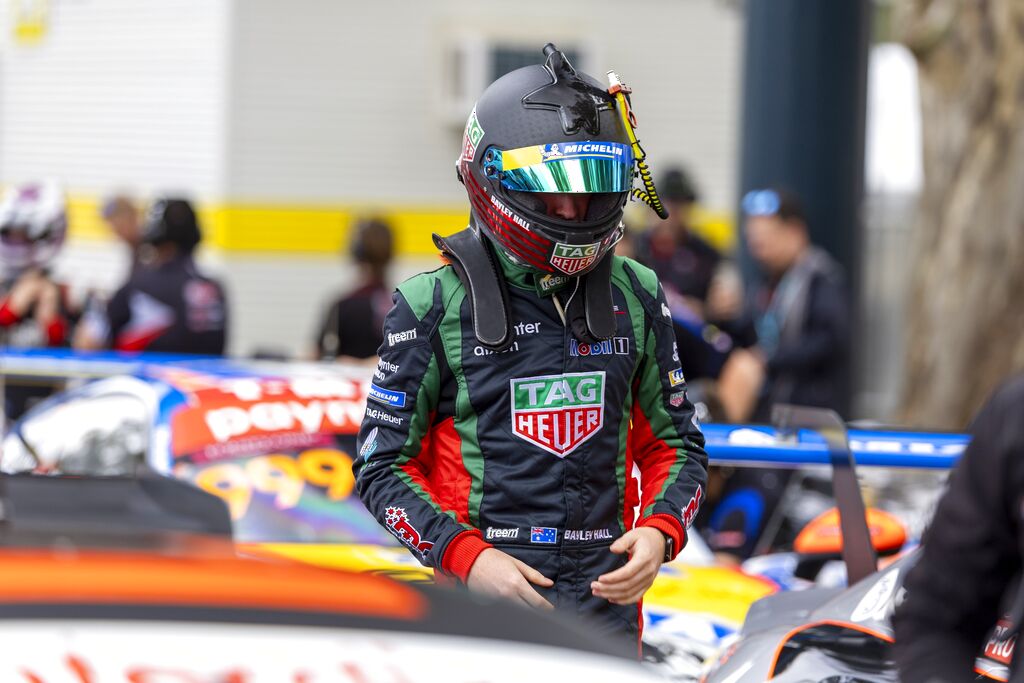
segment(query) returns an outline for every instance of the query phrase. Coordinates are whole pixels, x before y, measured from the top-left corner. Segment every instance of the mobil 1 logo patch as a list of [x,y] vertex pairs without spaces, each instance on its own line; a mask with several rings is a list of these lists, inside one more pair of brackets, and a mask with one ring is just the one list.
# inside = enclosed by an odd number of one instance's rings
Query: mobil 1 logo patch
[[510,379],[511,403],[511,415],[514,435],[560,457],[565,457],[598,432],[603,424],[605,373],[600,371]]
[[570,357],[583,357],[605,355],[629,355],[630,341],[628,337],[612,337],[614,338],[592,343],[583,343],[579,342],[575,339],[570,339],[569,350]]

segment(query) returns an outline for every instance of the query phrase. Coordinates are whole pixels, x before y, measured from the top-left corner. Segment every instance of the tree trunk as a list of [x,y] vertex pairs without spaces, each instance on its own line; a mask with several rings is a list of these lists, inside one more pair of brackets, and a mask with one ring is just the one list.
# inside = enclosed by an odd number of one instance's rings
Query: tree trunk
[[911,269],[904,373],[903,420],[916,427],[963,429],[992,389],[1015,370],[1024,369],[1024,3],[1019,0],[904,0],[897,7],[897,30],[918,61],[922,119],[924,185],[907,263]]

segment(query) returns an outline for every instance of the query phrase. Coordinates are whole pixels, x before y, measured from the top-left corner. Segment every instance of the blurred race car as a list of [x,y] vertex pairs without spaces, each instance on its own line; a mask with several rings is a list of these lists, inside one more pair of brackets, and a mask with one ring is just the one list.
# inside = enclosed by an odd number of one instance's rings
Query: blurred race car
[[51,477],[0,475],[0,502],[5,513],[0,533],[0,636],[4,643],[0,680],[41,683],[349,683],[353,681],[496,682],[583,675],[594,681],[658,681],[635,661],[635,647],[597,639],[571,620],[430,585],[398,582],[382,576],[327,570],[288,560],[267,561],[236,556],[231,541],[228,514],[224,503],[180,482],[165,477]]
[[[821,431],[827,444],[833,472],[833,491],[839,507],[818,519],[789,559],[818,557],[826,560],[841,554],[845,565],[844,578],[849,577],[853,586],[817,587],[777,593],[754,602],[738,636],[711,662],[701,678],[702,683],[737,683],[748,681],[806,682],[811,681],[855,683],[899,680],[892,654],[894,636],[891,621],[892,613],[905,596],[903,581],[918,556],[916,548],[892,562],[877,563],[875,550],[880,547],[891,550],[902,546],[906,536],[891,517],[877,513],[866,515],[850,445],[853,441],[834,412],[796,408],[796,424]],[[975,671],[980,677],[1007,682],[1016,638],[1003,621],[994,626],[987,643],[977,657]],[[914,465],[913,459],[897,459],[897,465]],[[963,439],[962,435],[948,437],[947,445]]]
[[[2,445],[2,469],[18,471],[118,474],[145,468],[186,481],[226,501],[240,542],[253,554],[271,553],[324,566],[390,574],[408,579],[426,579],[432,576],[369,515],[353,494],[351,467],[371,369],[341,365],[267,363],[218,359],[133,357],[101,354],[84,357],[57,351],[7,352],[0,354],[0,371],[10,376],[37,377],[47,373],[61,377],[101,378],[61,393],[34,408],[10,430]],[[704,662],[737,633],[752,602],[791,585],[718,566],[696,533],[678,559],[664,566],[644,602],[645,640],[653,657],[678,679],[696,678]],[[834,453],[816,429],[704,425],[710,457],[716,462],[831,465]],[[860,465],[949,467],[967,441],[960,435],[854,432],[847,439]]]
[[[781,683],[803,681],[842,681],[850,683],[899,680],[891,651],[894,640],[891,618],[894,610],[905,594],[902,582],[919,555],[915,550],[884,569],[872,574],[849,588],[814,588],[802,591],[783,592],[761,599],[752,606],[737,640],[720,654],[702,680],[708,683],[769,680]],[[1017,638],[1007,633],[1007,623],[1002,621],[994,627],[986,644],[976,661],[975,671],[980,677],[1004,682],[1009,680],[1009,668]]]
[[[99,474],[130,474],[140,466],[186,481],[226,501],[238,541],[250,554],[275,554],[326,567],[386,574],[408,580],[430,580],[432,571],[424,567],[371,517],[353,493],[352,459],[372,369],[335,364],[287,364],[217,359],[126,357],[109,354],[83,356],[54,351],[9,353],[2,357],[4,372],[29,377],[44,370],[61,376],[102,377],[59,394],[38,405],[13,426],[2,443],[2,470]],[[644,602],[645,636],[651,655],[679,677],[696,677],[705,658],[718,649],[722,638],[737,631],[751,602],[778,589],[774,583],[717,565],[701,538],[695,533],[678,559],[664,567]]]

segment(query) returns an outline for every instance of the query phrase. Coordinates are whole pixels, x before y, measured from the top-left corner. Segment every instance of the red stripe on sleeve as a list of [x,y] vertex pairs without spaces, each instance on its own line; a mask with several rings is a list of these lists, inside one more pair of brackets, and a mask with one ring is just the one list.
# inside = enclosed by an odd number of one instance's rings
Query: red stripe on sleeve
[[640,470],[642,486],[641,513],[653,502],[664,486],[672,467],[680,456],[675,448],[670,446],[663,440],[655,436],[648,420],[638,402],[634,402],[632,413],[632,427],[629,434],[628,446]]
[[454,512],[459,522],[469,524],[469,498],[472,484],[471,477],[462,460],[461,438],[455,428],[453,418],[448,418],[433,427],[431,431],[430,444],[433,459],[430,474],[431,489],[437,493],[438,501],[443,510]]
[[428,478],[434,464],[434,445],[432,437],[432,431],[428,430],[421,439],[419,453],[402,464],[398,467],[408,475],[415,485],[419,487],[431,500],[434,504],[443,507],[440,498],[435,492]]

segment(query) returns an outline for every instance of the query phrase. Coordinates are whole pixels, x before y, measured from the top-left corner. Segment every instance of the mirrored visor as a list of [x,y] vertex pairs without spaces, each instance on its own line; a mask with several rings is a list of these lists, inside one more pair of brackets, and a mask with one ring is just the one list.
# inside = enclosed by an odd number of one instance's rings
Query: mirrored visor
[[[615,193],[628,192],[632,186],[634,159],[631,147],[620,143],[586,141],[577,143],[557,143],[519,148],[511,150],[494,150],[493,170],[506,189],[524,192],[577,193]],[[491,174],[490,163],[484,167]]]

